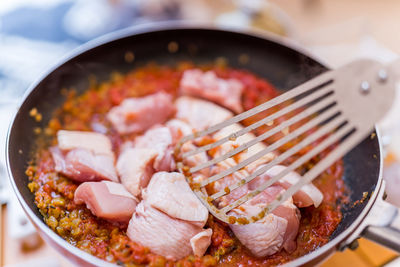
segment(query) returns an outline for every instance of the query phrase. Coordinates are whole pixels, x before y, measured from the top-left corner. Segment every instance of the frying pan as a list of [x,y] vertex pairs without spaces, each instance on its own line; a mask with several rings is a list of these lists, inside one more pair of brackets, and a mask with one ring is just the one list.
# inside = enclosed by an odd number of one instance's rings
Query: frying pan
[[[72,87],[82,93],[89,85],[89,76],[94,75],[99,81],[108,80],[111,72],[118,71],[123,73],[152,61],[162,64],[171,64],[183,60],[189,60],[199,64],[212,62],[221,57],[225,59],[231,67],[248,70],[268,80],[280,90],[287,90],[327,70],[323,64],[285,39],[263,33],[246,33],[207,26],[173,23],[167,23],[123,30],[93,41],[76,50],[60,64],[53,68],[33,85],[28,92],[14,118],[9,130],[6,151],[9,177],[20,203],[44,239],[76,264],[88,266],[107,266],[112,265],[78,249],[65,241],[50,229],[44,222],[34,202],[34,197],[27,187],[28,181],[25,170],[35,147],[33,128],[47,125],[53,111],[65,100],[60,89]],[[314,265],[327,257],[329,253],[353,244],[354,240],[362,234],[369,238],[376,240],[400,252],[400,231],[387,227],[395,215],[394,209],[381,201],[384,187],[381,175],[382,167],[382,158],[379,138],[367,138],[344,157],[344,179],[349,191],[349,203],[343,205],[343,219],[331,237],[327,244],[308,254],[289,263],[289,265]],[[31,108],[36,108],[44,116],[40,123],[36,122],[28,115]],[[179,49],[172,53],[167,49],[170,42],[177,42]],[[241,64],[239,58],[243,53],[249,57],[248,64]],[[368,199],[354,206],[354,202],[361,199],[364,192],[368,192]],[[124,60],[127,52],[134,53],[134,62]],[[384,217],[378,214],[385,210]],[[376,215],[366,217],[372,213]]]

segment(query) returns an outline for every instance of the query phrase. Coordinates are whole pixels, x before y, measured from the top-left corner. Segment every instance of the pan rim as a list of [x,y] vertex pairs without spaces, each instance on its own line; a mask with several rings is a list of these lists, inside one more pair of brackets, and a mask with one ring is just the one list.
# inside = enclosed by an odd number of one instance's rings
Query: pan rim
[[[286,38],[267,32],[256,30],[247,30],[237,29],[233,27],[222,27],[207,23],[188,22],[178,21],[171,21],[159,23],[149,23],[124,29],[110,33],[90,41],[74,49],[46,71],[40,75],[36,81],[32,83],[23,96],[18,107],[21,107],[40,83],[55,71],[74,58],[95,48],[111,42],[137,35],[172,30],[199,30],[222,31],[264,39],[286,47],[311,59],[326,67],[327,64],[317,57],[311,54],[298,44]],[[8,129],[5,149],[6,157],[6,163],[8,178],[17,197],[19,202],[36,228],[41,230],[59,246],[67,250],[81,259],[93,265],[102,266],[114,266],[116,265],[89,254],[67,242],[47,226],[42,219],[37,216],[24,200],[16,184],[12,173],[10,159],[9,155],[10,151],[10,139],[11,133],[14,127],[14,123],[21,109],[14,113],[14,114]],[[374,192],[366,205],[353,223],[345,230],[336,237],[321,247],[301,257],[287,263],[281,266],[296,266],[305,264],[335,248],[356,230],[364,220],[375,202],[379,192],[382,188],[382,150],[379,131],[375,128],[379,150],[379,174],[376,186]]]

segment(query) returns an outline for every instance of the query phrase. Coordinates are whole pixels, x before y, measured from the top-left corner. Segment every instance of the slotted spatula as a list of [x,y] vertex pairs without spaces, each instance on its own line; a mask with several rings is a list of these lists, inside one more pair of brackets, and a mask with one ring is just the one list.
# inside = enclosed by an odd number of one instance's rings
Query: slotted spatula
[[[342,157],[371,133],[375,124],[389,109],[394,98],[394,78],[391,68],[374,61],[365,59],[352,62],[338,69],[326,72],[287,92],[273,99],[234,117],[207,129],[182,138],[178,145],[178,149],[185,143],[214,133],[226,127],[283,103],[290,103],[264,118],[242,129],[216,141],[180,155],[180,159],[183,163],[186,158],[215,148],[227,142],[235,139],[263,125],[270,126],[274,120],[301,108],[300,112],[272,128],[268,131],[222,155],[218,156],[207,162],[189,168],[181,163],[177,166],[185,175],[193,191],[213,215],[219,219],[231,224],[245,224],[257,221],[280,205],[294,194],[303,186],[309,183],[325,170]],[[277,196],[275,200],[267,204],[265,209],[256,216],[248,217],[235,217],[227,214],[233,209],[248,201],[292,171],[301,166],[329,147],[334,147],[323,158],[303,175],[301,180]],[[199,182],[193,182],[193,174],[232,157],[254,145],[272,136],[305,119],[309,120],[291,132],[287,132],[282,138],[270,144],[264,149],[235,165]],[[219,180],[242,169],[263,156],[276,150],[288,142],[304,134],[308,135],[298,143],[291,147],[263,166],[255,170],[245,178],[222,191],[209,195],[204,188],[209,184]],[[215,204],[215,201],[246,184],[275,165],[279,164],[311,144],[316,144],[306,153],[293,162],[284,170],[259,186],[254,190],[219,209]],[[318,139],[322,141],[315,143]]]

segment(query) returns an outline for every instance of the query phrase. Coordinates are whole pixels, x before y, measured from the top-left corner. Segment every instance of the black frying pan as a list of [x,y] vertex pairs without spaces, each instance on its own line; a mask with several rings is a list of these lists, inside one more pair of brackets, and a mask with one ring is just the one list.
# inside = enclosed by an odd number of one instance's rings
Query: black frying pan
[[[57,249],[79,264],[92,265],[107,265],[107,263],[73,247],[48,228],[34,203],[34,197],[27,187],[28,181],[25,171],[35,145],[33,131],[35,127],[47,125],[52,113],[64,100],[60,89],[73,87],[79,92],[83,92],[89,85],[89,75],[95,75],[100,81],[109,79],[110,73],[114,71],[125,72],[151,61],[163,64],[172,64],[181,60],[188,60],[198,63],[212,62],[219,57],[225,57],[231,67],[246,69],[266,79],[282,90],[287,90],[327,70],[325,66],[288,42],[277,37],[236,32],[211,28],[167,24],[155,27],[154,26],[125,30],[91,42],[77,50],[70,57],[50,71],[31,87],[13,121],[8,136],[7,151],[9,175],[15,191],[23,207],[44,238],[54,245]],[[322,259],[331,251],[345,244],[359,234],[363,220],[382,191],[381,166],[381,153],[378,138],[367,138],[344,157],[344,180],[350,191],[350,202],[343,207],[343,219],[331,237],[331,241],[321,248],[292,262],[296,265],[308,263],[312,264]],[[38,124],[29,115],[29,111],[35,107],[43,114],[43,120]],[[170,53],[167,48],[172,40],[180,46],[176,53]],[[354,201],[359,200],[364,192],[368,192],[369,200],[354,206]],[[242,53],[250,56],[248,64],[240,64],[238,58]],[[125,60],[126,52],[133,52],[136,58],[131,64]],[[388,244],[400,249],[397,243]]]

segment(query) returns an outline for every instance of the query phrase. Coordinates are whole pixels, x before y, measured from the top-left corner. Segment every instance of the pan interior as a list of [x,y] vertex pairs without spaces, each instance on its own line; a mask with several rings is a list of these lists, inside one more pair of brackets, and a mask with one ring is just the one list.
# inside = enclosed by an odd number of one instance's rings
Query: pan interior
[[[164,30],[123,37],[107,43],[99,45],[74,57],[58,67],[38,83],[25,100],[18,113],[11,128],[8,153],[10,166],[14,181],[24,200],[40,219],[43,219],[34,203],[34,197],[27,187],[28,180],[25,171],[35,145],[35,140],[33,136],[33,128],[40,126],[44,126],[48,121],[52,113],[64,100],[60,91],[64,88],[75,88],[78,92],[82,92],[89,86],[89,77],[93,75],[100,81],[109,79],[111,72],[118,71],[123,73],[149,62],[154,62],[162,64],[173,64],[178,61],[187,60],[197,63],[208,63],[217,60],[226,60],[231,67],[248,70],[268,80],[279,89],[287,90],[327,70],[324,66],[312,59],[298,52],[287,47],[265,39],[233,32],[202,29],[181,29],[177,30]],[[348,228],[359,215],[368,201],[353,206],[354,201],[361,199],[365,191],[369,194],[375,189],[379,174],[380,161],[379,146],[377,138],[367,138],[344,158],[344,177],[346,185],[350,189],[349,202],[343,206],[343,220],[331,238],[335,237]],[[41,123],[34,122],[28,114],[32,108],[36,108],[44,115]],[[168,48],[173,41],[178,46],[178,50],[172,53]],[[240,64],[240,55],[246,55],[249,60],[247,64]],[[133,53],[134,61],[129,63],[126,59],[127,53]]]

